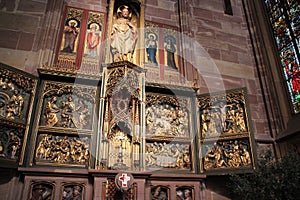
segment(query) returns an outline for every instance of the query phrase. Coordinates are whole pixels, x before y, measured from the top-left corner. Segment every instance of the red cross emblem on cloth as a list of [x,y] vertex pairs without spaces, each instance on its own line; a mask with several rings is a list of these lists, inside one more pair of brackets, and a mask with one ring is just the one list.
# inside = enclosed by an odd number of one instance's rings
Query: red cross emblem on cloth
[[119,179],[122,183],[122,187],[127,187],[127,182],[130,181],[131,178],[129,176],[128,177],[126,173],[123,173],[119,178]]
[[126,173],[122,172],[124,173],[118,173],[115,178],[115,182],[117,187],[118,187],[119,190],[125,191],[129,189],[132,185],[133,183],[133,179],[134,179],[132,175],[130,173]]

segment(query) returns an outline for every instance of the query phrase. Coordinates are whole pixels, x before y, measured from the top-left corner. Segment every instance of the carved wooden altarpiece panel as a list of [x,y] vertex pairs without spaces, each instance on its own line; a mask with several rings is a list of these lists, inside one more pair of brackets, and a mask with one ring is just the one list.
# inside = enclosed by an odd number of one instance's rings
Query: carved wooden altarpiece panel
[[179,170],[192,171],[193,168],[192,164],[192,154],[194,146],[192,144],[191,123],[191,102],[189,97],[171,95],[155,93],[146,93],[146,108],[145,112],[146,118],[146,132],[145,161],[145,165],[148,170]]
[[10,67],[0,63],[0,132],[0,158],[1,160],[16,164],[17,163],[22,164],[28,134],[33,102],[36,90],[37,82],[37,78],[33,76]]
[[250,124],[246,90],[244,87],[240,89],[230,90],[223,93],[216,93],[198,96],[198,102],[200,125],[199,123],[201,154],[201,172],[216,172],[222,170],[254,169],[253,141]]
[[34,163],[38,165],[62,165],[86,167],[89,165],[90,149],[95,123],[94,121],[97,87],[84,85],[50,81],[46,81],[43,83],[41,96],[38,107],[37,116],[37,132],[34,139],[36,144],[35,151],[31,151],[31,156]]

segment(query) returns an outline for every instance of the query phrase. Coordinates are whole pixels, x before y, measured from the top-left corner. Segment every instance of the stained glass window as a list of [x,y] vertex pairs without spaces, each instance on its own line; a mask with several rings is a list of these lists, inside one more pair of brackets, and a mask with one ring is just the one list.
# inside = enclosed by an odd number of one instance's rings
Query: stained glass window
[[293,110],[295,114],[300,113],[300,70],[299,66],[300,50],[300,9],[299,0],[264,0],[269,18],[273,29],[273,32],[279,52],[283,71],[290,95],[290,99],[293,106]]

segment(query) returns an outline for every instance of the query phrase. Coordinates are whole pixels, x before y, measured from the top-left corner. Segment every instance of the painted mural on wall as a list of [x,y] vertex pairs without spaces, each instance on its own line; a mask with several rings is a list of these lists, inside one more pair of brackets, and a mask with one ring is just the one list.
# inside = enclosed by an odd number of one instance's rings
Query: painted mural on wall
[[145,62],[147,67],[155,67],[159,66],[163,67],[167,70],[179,70],[180,63],[179,58],[179,42],[177,34],[177,30],[176,27],[172,27],[147,21],[145,24]]
[[160,60],[159,53],[159,32],[159,28],[157,24],[146,22],[145,25],[145,62],[151,66],[158,66]]
[[227,169],[252,168],[254,165],[254,159],[252,153],[252,139],[249,122],[249,115],[247,107],[246,90],[243,88],[239,89],[226,91],[226,93],[218,93],[206,95],[202,95],[198,97],[199,115],[200,122],[199,126],[200,130],[200,141],[202,148],[202,170],[207,171],[218,169]]
[[103,39],[103,34],[102,34],[105,21],[104,20],[105,17],[103,13],[97,12],[76,8],[71,7],[67,7],[65,12],[64,25],[61,30],[60,47],[59,45],[58,55],[54,67],[67,71],[74,71],[79,70],[86,73],[99,73],[100,71],[99,65],[101,57],[100,58],[101,43]]

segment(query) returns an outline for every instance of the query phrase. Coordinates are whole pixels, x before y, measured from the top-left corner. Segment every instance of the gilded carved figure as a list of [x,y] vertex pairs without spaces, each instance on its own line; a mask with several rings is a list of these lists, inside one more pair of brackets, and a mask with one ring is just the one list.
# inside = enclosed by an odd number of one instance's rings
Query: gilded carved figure
[[132,60],[133,55],[138,36],[138,33],[136,28],[131,21],[132,16],[132,12],[130,8],[125,5],[123,5],[118,8],[117,13],[117,18],[114,24],[113,25],[111,36],[111,44],[110,44],[112,56],[113,56],[113,61],[116,62],[125,60],[130,61]]
[[58,97],[53,96],[46,104],[45,112],[46,120],[46,126],[52,127],[57,124],[58,120],[58,118],[57,114],[59,111],[59,109],[57,105],[56,106],[57,98]]
[[14,119],[16,115],[17,116],[20,117],[22,111],[24,107],[24,100],[19,90],[15,89],[14,88],[13,94],[10,98],[7,107],[7,113],[6,118],[10,119]]

